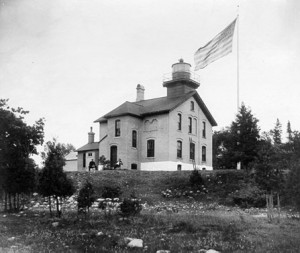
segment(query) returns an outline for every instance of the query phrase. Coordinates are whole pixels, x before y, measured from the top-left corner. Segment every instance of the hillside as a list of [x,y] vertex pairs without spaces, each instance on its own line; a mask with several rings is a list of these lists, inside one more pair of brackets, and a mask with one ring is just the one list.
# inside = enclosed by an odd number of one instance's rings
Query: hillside
[[[146,171],[118,170],[108,170],[104,171],[98,171],[94,173],[82,172],[68,172],[67,174],[74,182],[78,190],[88,179],[93,185],[98,196],[101,196],[102,187],[109,186],[120,187],[123,193],[123,197],[129,196],[132,192],[139,198],[150,203],[152,203],[163,199],[161,192],[167,190],[166,189],[180,191],[183,195],[187,191],[191,190],[189,179],[191,175],[192,171],[158,171],[154,172]],[[240,184],[243,179],[243,171],[233,171],[202,171],[201,173],[205,186],[205,194],[201,194],[201,200],[209,199],[213,198],[214,201],[225,199],[228,194],[238,189]]]

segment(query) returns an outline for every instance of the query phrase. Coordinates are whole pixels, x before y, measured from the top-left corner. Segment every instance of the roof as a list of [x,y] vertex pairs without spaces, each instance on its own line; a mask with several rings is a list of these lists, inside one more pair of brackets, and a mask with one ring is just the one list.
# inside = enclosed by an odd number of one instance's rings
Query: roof
[[114,117],[129,115],[136,117],[142,118],[149,115],[167,113],[180,105],[193,96],[197,102],[212,126],[216,126],[217,124],[208,109],[199,95],[196,91],[191,91],[187,93],[177,97],[163,97],[145,100],[137,101],[139,102],[129,102],[127,101],[108,113],[93,122],[104,122],[108,119]]
[[94,143],[89,143],[85,145],[78,149],[77,148],[77,152],[83,151],[94,150],[98,150],[99,148],[99,142],[92,142]]
[[77,160],[77,152],[71,151],[73,152],[71,152],[67,155],[65,156],[65,160],[69,161],[72,160]]

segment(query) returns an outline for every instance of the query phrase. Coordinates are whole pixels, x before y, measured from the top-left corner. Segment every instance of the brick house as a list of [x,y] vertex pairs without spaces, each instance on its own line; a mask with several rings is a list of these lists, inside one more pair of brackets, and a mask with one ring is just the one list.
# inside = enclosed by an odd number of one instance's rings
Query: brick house
[[[163,97],[144,100],[144,94],[145,88],[141,85],[137,85],[137,98],[135,102],[125,102],[115,109],[96,120],[99,124],[100,130],[100,142],[89,141],[92,142],[79,149],[78,159],[80,159],[82,151],[91,151],[93,146],[96,155],[104,156],[111,161],[112,166],[120,158],[123,163],[123,168],[129,169],[148,170],[192,170],[195,166],[200,169],[212,170],[212,127],[218,125],[214,119],[196,90],[200,86],[199,77],[190,71],[191,64],[186,63],[181,59],[179,62],[172,65],[172,73],[164,77],[163,86],[167,88],[167,96]],[[94,160],[98,161],[95,155]]]

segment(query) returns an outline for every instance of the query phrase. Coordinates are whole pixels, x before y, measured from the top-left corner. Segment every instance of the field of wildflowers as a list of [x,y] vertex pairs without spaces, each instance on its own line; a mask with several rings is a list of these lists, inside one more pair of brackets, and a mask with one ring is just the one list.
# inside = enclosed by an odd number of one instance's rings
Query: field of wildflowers
[[[91,176],[87,173],[70,173],[69,177],[73,179],[78,190],[88,178],[94,186],[97,197],[91,208],[88,216],[77,212],[77,194],[62,201],[62,218],[50,217],[47,199],[42,198],[36,194],[31,196],[30,201],[24,205],[24,210],[19,213],[0,213],[0,252],[157,252],[164,250],[171,252],[205,252],[210,249],[222,252],[299,252],[300,246],[300,222],[298,214],[288,210],[283,211],[280,218],[270,222],[267,218],[266,210],[262,208],[242,208],[235,206],[228,206],[223,204],[215,198],[217,190],[209,186],[198,189],[189,188],[188,179],[190,173],[155,173],[123,171],[106,171],[96,173]],[[140,211],[133,216],[121,215],[120,206],[125,198],[130,199],[133,191],[136,196],[135,201],[141,204]],[[123,193],[120,198],[103,198],[101,194],[106,187],[111,185],[119,186]],[[141,246],[131,247],[129,243],[134,238],[141,241]],[[218,187],[225,183],[219,179]]]

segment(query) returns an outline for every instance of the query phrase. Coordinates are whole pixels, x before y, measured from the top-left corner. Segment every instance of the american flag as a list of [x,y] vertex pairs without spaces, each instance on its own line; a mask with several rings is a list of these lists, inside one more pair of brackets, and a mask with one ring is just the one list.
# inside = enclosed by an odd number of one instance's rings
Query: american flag
[[236,19],[235,20],[216,36],[203,47],[199,48],[196,52],[194,56],[195,66],[195,71],[201,69],[205,68],[207,65],[228,54],[232,52],[232,43]]

